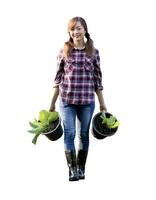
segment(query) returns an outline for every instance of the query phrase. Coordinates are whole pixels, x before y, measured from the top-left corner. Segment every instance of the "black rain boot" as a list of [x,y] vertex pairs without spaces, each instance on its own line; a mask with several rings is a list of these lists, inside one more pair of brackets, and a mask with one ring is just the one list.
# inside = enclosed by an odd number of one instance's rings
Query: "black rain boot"
[[79,179],[85,179],[85,166],[88,153],[88,150],[80,150],[78,151],[77,160],[77,167],[78,171]]
[[65,151],[66,158],[69,169],[69,181],[78,181],[79,179],[79,177],[77,171],[76,156],[76,155],[75,151]]

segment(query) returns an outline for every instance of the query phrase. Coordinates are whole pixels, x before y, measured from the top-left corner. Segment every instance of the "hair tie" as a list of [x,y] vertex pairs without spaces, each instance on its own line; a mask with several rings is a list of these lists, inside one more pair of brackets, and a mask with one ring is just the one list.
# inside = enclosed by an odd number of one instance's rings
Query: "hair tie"
[[87,39],[90,39],[90,35],[87,31],[85,35]]

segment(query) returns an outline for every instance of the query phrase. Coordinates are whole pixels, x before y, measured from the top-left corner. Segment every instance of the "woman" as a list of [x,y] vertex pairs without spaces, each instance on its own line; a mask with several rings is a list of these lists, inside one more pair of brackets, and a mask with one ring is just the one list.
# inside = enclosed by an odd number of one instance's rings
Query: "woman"
[[[102,75],[100,67],[100,59],[98,50],[94,48],[92,40],[89,35],[87,25],[84,19],[80,17],[75,17],[70,20],[68,25],[69,41],[65,42],[64,47],[60,52],[58,56],[58,67],[55,78],[54,85],[54,90],[50,108],[50,112],[55,110],[55,104],[59,95],[59,102],[61,117],[63,123],[64,131],[64,143],[65,153],[69,170],[69,181],[75,181],[85,178],[85,165],[88,153],[89,145],[89,129],[92,116],[94,111],[95,105],[95,93],[97,95],[100,107],[100,111],[106,111],[106,108],[102,92],[103,88],[102,83]],[[79,145],[77,155],[76,154],[75,146],[74,142],[76,131],[75,126],[76,116],[79,123],[78,129]]]

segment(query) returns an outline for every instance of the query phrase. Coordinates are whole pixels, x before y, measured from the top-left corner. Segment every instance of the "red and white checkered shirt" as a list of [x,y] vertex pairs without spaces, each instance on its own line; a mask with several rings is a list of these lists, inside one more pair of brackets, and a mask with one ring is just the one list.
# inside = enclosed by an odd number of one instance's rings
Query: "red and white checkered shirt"
[[90,57],[86,54],[85,49],[83,49],[79,50],[74,48],[72,51],[70,58],[66,59],[63,55],[63,50],[60,50],[59,54],[57,58],[57,69],[53,87],[59,87],[60,95],[63,101],[70,104],[77,104],[75,105],[84,104],[88,104],[94,101],[95,101],[95,91],[98,90],[103,90],[102,81],[102,73],[100,67],[100,61],[99,52],[96,48],[94,57]]

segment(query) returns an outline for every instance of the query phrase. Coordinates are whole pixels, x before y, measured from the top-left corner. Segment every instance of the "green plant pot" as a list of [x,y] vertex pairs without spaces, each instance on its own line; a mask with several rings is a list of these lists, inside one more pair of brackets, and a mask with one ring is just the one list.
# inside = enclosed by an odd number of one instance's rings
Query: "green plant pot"
[[[93,117],[92,124],[92,134],[95,138],[99,139],[103,139],[109,136],[111,136],[115,134],[118,128],[119,127],[113,128],[109,128],[104,124],[102,122],[102,118],[100,117],[102,113],[100,112],[98,113]],[[111,114],[107,112],[105,113],[106,117],[109,117],[113,115]],[[118,119],[114,120],[117,121],[117,120]]]
[[53,141],[57,140],[63,135],[63,131],[61,123],[61,119],[60,117],[50,125],[47,132],[43,132],[42,135],[45,135],[49,140]]

